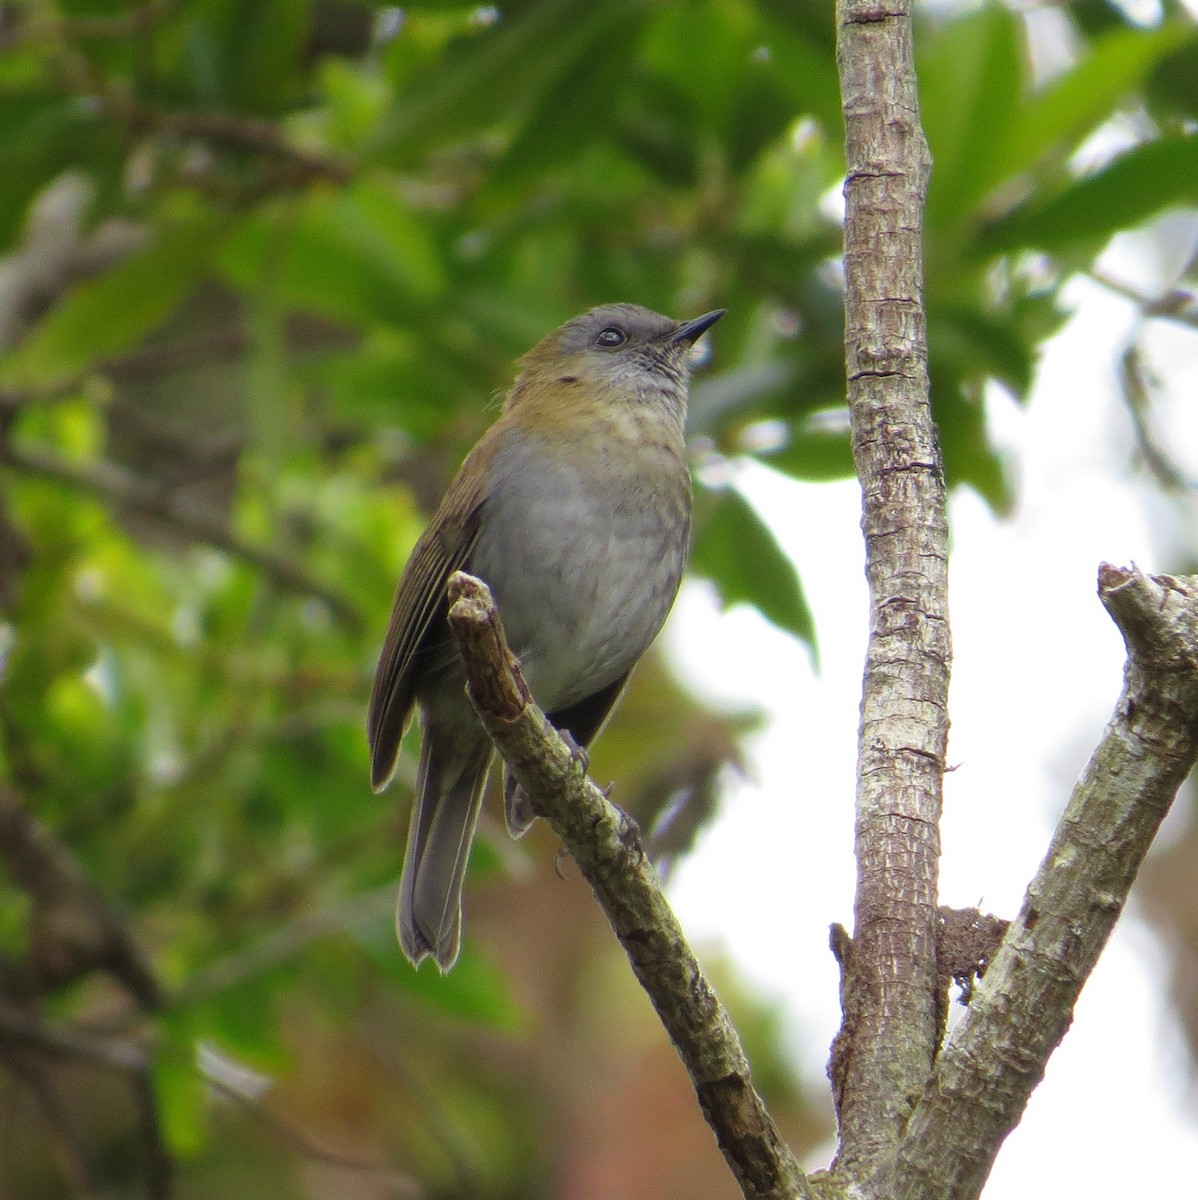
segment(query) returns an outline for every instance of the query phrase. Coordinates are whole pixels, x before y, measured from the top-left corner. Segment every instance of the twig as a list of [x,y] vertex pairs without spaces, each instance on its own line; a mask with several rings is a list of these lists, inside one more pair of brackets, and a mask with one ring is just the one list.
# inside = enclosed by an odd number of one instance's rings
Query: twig
[[947,698],[951,652],[947,612],[947,522],[943,471],[929,400],[922,267],[922,209],[931,162],[919,121],[909,0],[838,0],[838,58],[845,123],[845,346],[853,456],[861,486],[871,615],[858,742],[856,836],[857,882],[852,950],[842,956],[844,1015],[829,1067],[840,1124],[839,1170],[852,1178],[862,1177],[895,1144],[932,1066],[939,1039],[936,945],[939,824],[948,725]]
[[394,887],[390,884],[368,892],[352,896],[337,904],[310,914],[305,914],[278,927],[268,934],[244,948],[218,959],[192,976],[171,999],[172,1007],[188,1007],[267,971],[293,958],[308,945],[324,936],[391,909],[393,905]]
[[191,339],[158,345],[144,345],[118,356],[101,360],[96,369],[108,374],[124,377],[164,372],[191,365],[243,354],[253,346],[249,334],[241,328],[231,327],[217,330]]
[[973,1200],[979,1193],[1003,1139],[1018,1122],[1050,1056],[1068,1028],[1075,1003],[1122,910],[1141,863],[1182,782],[1198,760],[1198,577],[1147,576],[1136,569],[1101,565],[1099,572],[1099,597],[1124,636],[1128,651],[1123,690],[1109,724],[1078,782],[1045,857],[984,979],[975,987],[969,1008],[954,1030],[913,1113],[888,1177],[883,1175],[875,1194],[903,1200]]
[[5,417],[22,409],[41,404],[52,404],[73,396],[84,386],[92,372],[81,372],[40,385],[20,388],[0,387],[0,417]]
[[0,1038],[52,1055],[69,1057],[94,1062],[123,1071],[136,1072],[147,1068],[147,1058],[140,1046],[131,1041],[119,1038],[97,1037],[79,1030],[61,1025],[48,1026],[26,1010],[0,998]]
[[429,1140],[437,1153],[447,1164],[448,1172],[443,1188],[447,1195],[466,1197],[486,1195],[487,1190],[485,1171],[479,1165],[480,1146],[447,1112],[445,1099],[435,1087],[428,1086],[413,1067],[407,1048],[395,1039],[389,1026],[389,1017],[376,1013],[357,1021],[363,1044],[405,1097],[405,1101],[418,1115],[421,1141]]
[[0,31],[0,51],[15,49],[34,41],[65,39],[102,39],[127,37],[144,31],[169,14],[176,6],[174,0],[151,0],[151,2],[134,7],[125,12],[111,15],[76,16],[71,18],[41,17],[27,19],[12,29]]
[[1140,453],[1147,468],[1162,488],[1168,491],[1194,491],[1196,483],[1187,478],[1160,447],[1150,426],[1150,388],[1141,351],[1137,344],[1131,344],[1120,358],[1120,379],[1123,396],[1133,427]]
[[[150,1078],[150,1063],[146,1052],[132,1042],[91,1036],[75,1030],[47,1026],[26,1012],[0,1000],[0,1039],[46,1054],[76,1058],[119,1069],[129,1076],[139,1108],[139,1127],[146,1150],[147,1193],[151,1200],[167,1200],[173,1192],[173,1165],[163,1142],[155,1096]],[[266,1108],[215,1072],[199,1068],[207,1085],[236,1102],[310,1158],[348,1170],[371,1174],[384,1182],[392,1196],[417,1197],[424,1195],[411,1179],[382,1165],[329,1150],[315,1141],[306,1132]]]
[[[135,1041],[101,1037],[62,1025],[48,1026],[27,1010],[0,1000],[0,1050],[14,1071],[40,1101],[49,1121],[58,1128],[75,1177],[88,1158],[81,1136],[76,1136],[64,1108],[61,1120],[49,1103],[57,1097],[34,1055],[75,1058],[118,1070],[127,1076],[138,1111],[138,1128],[144,1150],[147,1200],[170,1200],[174,1193],[174,1166],[163,1136],[147,1052]],[[23,1064],[30,1068],[25,1073],[17,1069]],[[25,1054],[16,1047],[24,1047],[31,1053]]]
[[459,571],[449,579],[449,623],[465,665],[471,699],[496,747],[527,794],[535,811],[550,823],[592,887],[692,1080],[704,1115],[745,1196],[791,1200],[813,1193],[752,1084],[747,1058],[727,1014],[707,982],[643,850],[636,825],[604,797],[533,700],[504,636],[497,609],[485,583]]
[[389,1195],[416,1200],[420,1200],[427,1194],[412,1178],[384,1165],[332,1150],[320,1144],[302,1128],[264,1106],[261,1102],[210,1072],[204,1072],[205,1081],[214,1090],[235,1103],[274,1134],[311,1160],[347,1171],[371,1176],[383,1185]]
[[53,1135],[54,1143],[61,1157],[64,1173],[70,1181],[74,1194],[82,1200],[102,1200],[96,1156],[88,1146],[76,1120],[60,1096],[44,1065],[31,1055],[14,1050],[2,1053],[3,1060],[15,1078],[20,1081],[34,1099]]
[[197,541],[207,543],[258,569],[275,583],[296,593],[312,596],[324,602],[334,617],[353,630],[360,627],[361,617],[348,599],[281,553],[249,542],[235,534],[221,517],[191,504],[177,494],[158,487],[113,464],[102,461],[88,465],[72,462],[45,450],[11,442],[0,448],[0,464],[55,480],[114,503],[152,516]]
[[1190,328],[1198,328],[1198,296],[1191,290],[1179,287],[1172,288],[1158,295],[1148,295],[1096,267],[1090,271],[1091,278],[1101,285],[1134,303],[1140,309],[1143,317],[1170,320]]
[[274,159],[293,169],[305,180],[327,179],[339,185],[351,181],[356,165],[344,157],[306,149],[293,142],[279,125],[266,119],[222,112],[185,112],[165,110],[137,102],[110,89],[100,91],[96,98],[103,112],[134,129],[163,133],[182,139],[194,139],[255,152]]

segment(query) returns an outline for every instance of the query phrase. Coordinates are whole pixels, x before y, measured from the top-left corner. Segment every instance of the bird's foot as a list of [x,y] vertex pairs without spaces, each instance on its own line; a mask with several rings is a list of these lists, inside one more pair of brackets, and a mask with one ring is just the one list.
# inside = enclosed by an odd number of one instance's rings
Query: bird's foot
[[578,744],[569,729],[560,729],[559,734],[569,750],[572,758],[580,765],[583,775],[589,771],[589,753],[586,748]]

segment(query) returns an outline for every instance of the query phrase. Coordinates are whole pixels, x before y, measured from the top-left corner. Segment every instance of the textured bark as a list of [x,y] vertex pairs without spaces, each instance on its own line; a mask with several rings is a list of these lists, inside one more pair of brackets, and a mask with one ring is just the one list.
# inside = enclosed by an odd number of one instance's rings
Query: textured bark
[[922,285],[921,220],[930,161],[919,122],[908,4],[840,0],[838,57],[846,131],[846,358],[854,459],[861,484],[871,613],[859,736],[856,841],[858,872],[853,939],[841,945],[844,1017],[830,1066],[840,1125],[839,1167],[856,1177],[894,1145],[931,1070],[938,1036],[936,963],[938,831],[946,741],[950,643],[947,615],[947,530],[943,473],[929,404]]
[[1099,596],[1124,635],[1128,653],[1123,690],[1109,724],[1082,775],[1018,915],[938,1061],[937,1067],[913,1114],[894,1165],[872,1193],[901,1200],[971,1200],[979,1194],[1003,1139],[1017,1124],[1051,1054],[1067,1030],[1077,998],[1117,920],[1142,861],[1176,793],[1198,757],[1198,578],[1158,576],[1102,565],[1099,574]]
[[553,827],[591,885],[690,1076],[702,1110],[745,1197],[788,1200],[813,1194],[753,1086],[746,1056],[726,1012],[706,980],[663,893],[654,868],[643,851],[637,826],[587,778],[581,759],[563,741],[533,701],[504,638],[500,619],[486,584],[460,571],[451,577],[449,621],[465,665],[471,698],[495,745],[526,792],[535,811]]

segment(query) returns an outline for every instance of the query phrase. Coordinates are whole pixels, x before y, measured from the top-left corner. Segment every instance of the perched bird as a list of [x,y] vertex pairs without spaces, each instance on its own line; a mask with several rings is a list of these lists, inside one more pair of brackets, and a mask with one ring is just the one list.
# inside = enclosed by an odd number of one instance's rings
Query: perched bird
[[[463,671],[447,623],[446,581],[459,568],[482,578],[493,592],[511,648],[519,659],[532,694],[555,726],[583,749],[595,738],[616,704],[633,667],[660,631],[679,587],[689,544],[691,485],[683,442],[691,346],[725,310],[681,323],[632,304],[608,304],[568,321],[523,356],[501,415],[469,453],[416,546],[399,582],[370,700],[368,727],[374,790],[382,791],[394,774],[399,748],[414,704],[420,709],[423,741],[396,916],[400,946],[415,965],[430,953],[445,972],[459,954],[463,877],[492,760],[493,747],[467,697]],[[504,795],[508,829],[519,837],[534,819],[521,790],[509,779]]]

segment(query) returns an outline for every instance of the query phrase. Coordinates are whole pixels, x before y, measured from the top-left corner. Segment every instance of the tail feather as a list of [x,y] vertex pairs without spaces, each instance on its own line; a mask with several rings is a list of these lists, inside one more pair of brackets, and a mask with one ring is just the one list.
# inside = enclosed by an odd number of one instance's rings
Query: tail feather
[[493,753],[490,742],[483,735],[477,746],[464,753],[459,740],[447,747],[426,728],[397,906],[396,923],[401,948],[414,966],[431,954],[443,973],[455,963],[460,947],[462,886]]

